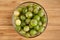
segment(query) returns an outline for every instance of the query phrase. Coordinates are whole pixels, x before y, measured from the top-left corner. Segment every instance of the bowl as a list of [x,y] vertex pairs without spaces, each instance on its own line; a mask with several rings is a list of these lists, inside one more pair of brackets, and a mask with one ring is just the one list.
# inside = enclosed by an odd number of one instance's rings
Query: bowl
[[[13,15],[12,15],[12,23],[15,30],[20,35],[27,38],[33,38],[38,36],[41,35],[45,31],[46,28],[48,23],[48,17],[45,9],[44,9],[44,7],[42,7],[43,6],[35,2],[31,2],[32,1],[24,2],[19,5],[13,12]],[[31,9],[29,9],[29,6],[32,6],[32,8]],[[29,20],[26,19],[31,19],[29,23],[27,21],[29,21]],[[36,20],[34,21],[34,19],[37,19],[38,21],[37,23]],[[23,24],[25,23],[25,26],[22,25],[22,22]],[[23,8],[27,7],[27,10]],[[36,8],[38,9],[35,11]],[[39,16],[40,18],[37,18]],[[45,20],[45,23],[43,22]],[[38,6],[37,8],[36,6]],[[32,11],[32,9],[34,10]],[[43,11],[41,12],[41,10]],[[21,16],[22,14],[23,16]],[[36,23],[38,24],[36,25]],[[40,29],[39,31],[38,29]],[[38,15],[38,16],[35,16]],[[28,11],[26,12],[26,11]],[[31,13],[33,13],[31,14]],[[32,16],[32,15],[34,15]],[[46,18],[44,19],[44,18]],[[22,10],[22,11],[21,11]],[[38,10],[38,11],[37,11]],[[18,11],[18,12],[17,12]],[[30,15],[29,15],[30,14]],[[24,16],[25,16],[25,17]],[[46,20],[45,19],[46,19]],[[27,21],[26,21],[27,20]],[[43,20],[43,21],[42,20]],[[26,22],[25,22],[26,21]],[[33,27],[32,27],[33,26]],[[36,26],[36,27],[35,26]],[[36,33],[36,34],[35,33]],[[33,34],[33,35],[32,35]],[[34,34],[35,34],[35,35]]]

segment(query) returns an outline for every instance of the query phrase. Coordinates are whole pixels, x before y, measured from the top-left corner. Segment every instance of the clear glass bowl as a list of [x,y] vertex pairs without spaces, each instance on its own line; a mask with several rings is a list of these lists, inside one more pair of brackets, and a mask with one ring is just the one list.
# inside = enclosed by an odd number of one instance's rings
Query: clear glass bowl
[[[45,15],[47,19],[47,20],[44,31],[42,33],[38,33],[36,36],[30,37],[28,38],[33,38],[38,36],[42,34],[45,30],[47,26],[48,22],[48,17],[46,12],[44,8],[45,7],[41,7],[43,6],[35,2],[27,1],[29,2],[24,2],[19,5],[13,12],[15,11],[15,10],[21,6],[25,6],[29,4],[36,4],[40,6],[40,7],[44,9]],[[13,13],[12,18],[12,23],[14,28],[14,30],[16,26],[14,22],[14,13]],[[24,37],[26,37],[20,34],[20,33],[15,30],[18,34]]]

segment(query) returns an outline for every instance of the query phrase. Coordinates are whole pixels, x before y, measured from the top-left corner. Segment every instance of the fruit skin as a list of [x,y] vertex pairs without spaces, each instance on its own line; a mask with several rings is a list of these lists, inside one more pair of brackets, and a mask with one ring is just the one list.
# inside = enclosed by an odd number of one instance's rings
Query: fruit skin
[[27,9],[28,7],[28,11],[32,12],[33,10],[33,5],[32,4],[28,4]]
[[38,13],[40,6],[39,6],[35,4],[34,4],[33,8],[34,8],[33,12],[35,13],[33,14],[38,14]]
[[28,11],[26,7],[21,8],[23,9],[22,12],[24,14]]
[[26,19],[25,23],[26,21],[26,24],[29,24],[31,19]]
[[19,19],[19,18],[20,17],[14,16],[14,20]]
[[16,30],[19,32],[21,30],[21,26],[17,26],[16,24]]
[[17,19],[15,23],[16,25],[20,25],[21,23],[20,19]]
[[40,26],[39,32],[43,32],[44,31],[44,27],[42,26]]
[[29,38],[31,36],[28,32],[27,34],[26,32],[25,37]]
[[43,25],[42,24],[41,20],[40,22],[39,20],[39,26]]
[[16,9],[18,10],[16,11],[19,11],[21,14],[22,8],[20,7]]
[[22,21],[20,26],[23,27],[27,24],[23,21]]
[[20,14],[20,12],[15,10],[14,12],[14,16],[19,16]]
[[37,33],[37,31],[33,29],[31,30],[30,31],[31,36],[35,36]]
[[36,19],[38,22],[40,20],[40,16],[36,15],[35,14],[34,19]]
[[39,13],[38,12],[37,8],[36,10],[35,8],[33,12],[35,13],[33,14],[35,14]]
[[31,5],[28,5],[28,11],[33,12],[33,5],[29,4]]
[[41,16],[41,19],[42,23],[46,23],[47,19],[44,15],[42,18]]
[[30,25],[29,26],[31,29],[35,27]]
[[19,33],[24,36],[26,32],[23,30],[22,29]]
[[45,13],[43,9],[40,9],[38,13],[39,16],[41,17],[45,15]]
[[39,5],[35,4],[33,4],[34,10],[36,8],[37,9],[41,8]]
[[34,29],[38,31],[40,27],[39,26],[35,26]]
[[27,18],[31,18],[33,16],[32,12],[27,12],[26,15]]
[[36,26],[38,22],[36,21],[38,20],[32,19],[30,23],[31,26]]
[[23,15],[21,15],[20,18],[21,20],[25,20],[27,18]]
[[25,26],[24,29],[24,31],[27,31],[25,32],[29,31],[29,26]]

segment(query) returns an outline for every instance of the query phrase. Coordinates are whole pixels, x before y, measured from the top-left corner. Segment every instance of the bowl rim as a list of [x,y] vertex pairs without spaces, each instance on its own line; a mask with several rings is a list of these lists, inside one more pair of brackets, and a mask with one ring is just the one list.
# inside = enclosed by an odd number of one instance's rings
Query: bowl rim
[[12,13],[13,13],[12,16],[12,25],[14,26],[14,30],[20,35],[26,38],[26,37],[22,35],[18,32],[17,31],[15,27],[16,27],[14,21],[14,17],[13,19],[14,15],[14,11],[19,7],[21,6],[20,5],[27,3],[33,3],[38,5],[42,8],[43,8],[44,11],[47,19],[46,25],[43,32],[38,34],[39,35],[37,35],[33,37],[28,37],[30,38],[34,38],[40,35],[46,30],[48,23],[48,16],[46,11],[42,5],[36,2],[28,1],[27,2],[23,2],[20,4],[19,5],[19,6],[18,6],[14,9]]

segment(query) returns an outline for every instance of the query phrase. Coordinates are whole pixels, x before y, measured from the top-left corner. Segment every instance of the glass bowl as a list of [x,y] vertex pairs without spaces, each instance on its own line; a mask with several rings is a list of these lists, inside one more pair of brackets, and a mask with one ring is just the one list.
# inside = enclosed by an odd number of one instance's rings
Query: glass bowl
[[41,7],[43,6],[35,2],[27,1],[29,2],[24,2],[19,5],[13,12],[12,19],[12,23],[15,30],[18,34],[24,37],[26,37],[20,34],[20,33],[16,31],[16,27],[14,19],[14,11],[18,8],[22,6],[25,6],[29,4],[37,4],[38,5],[44,10],[45,14],[47,20],[45,25],[44,30],[42,33],[38,33],[34,36],[29,37],[29,38],[33,38],[38,36],[42,34],[45,30],[47,26],[48,22],[48,17],[45,9],[43,8],[45,7]]

